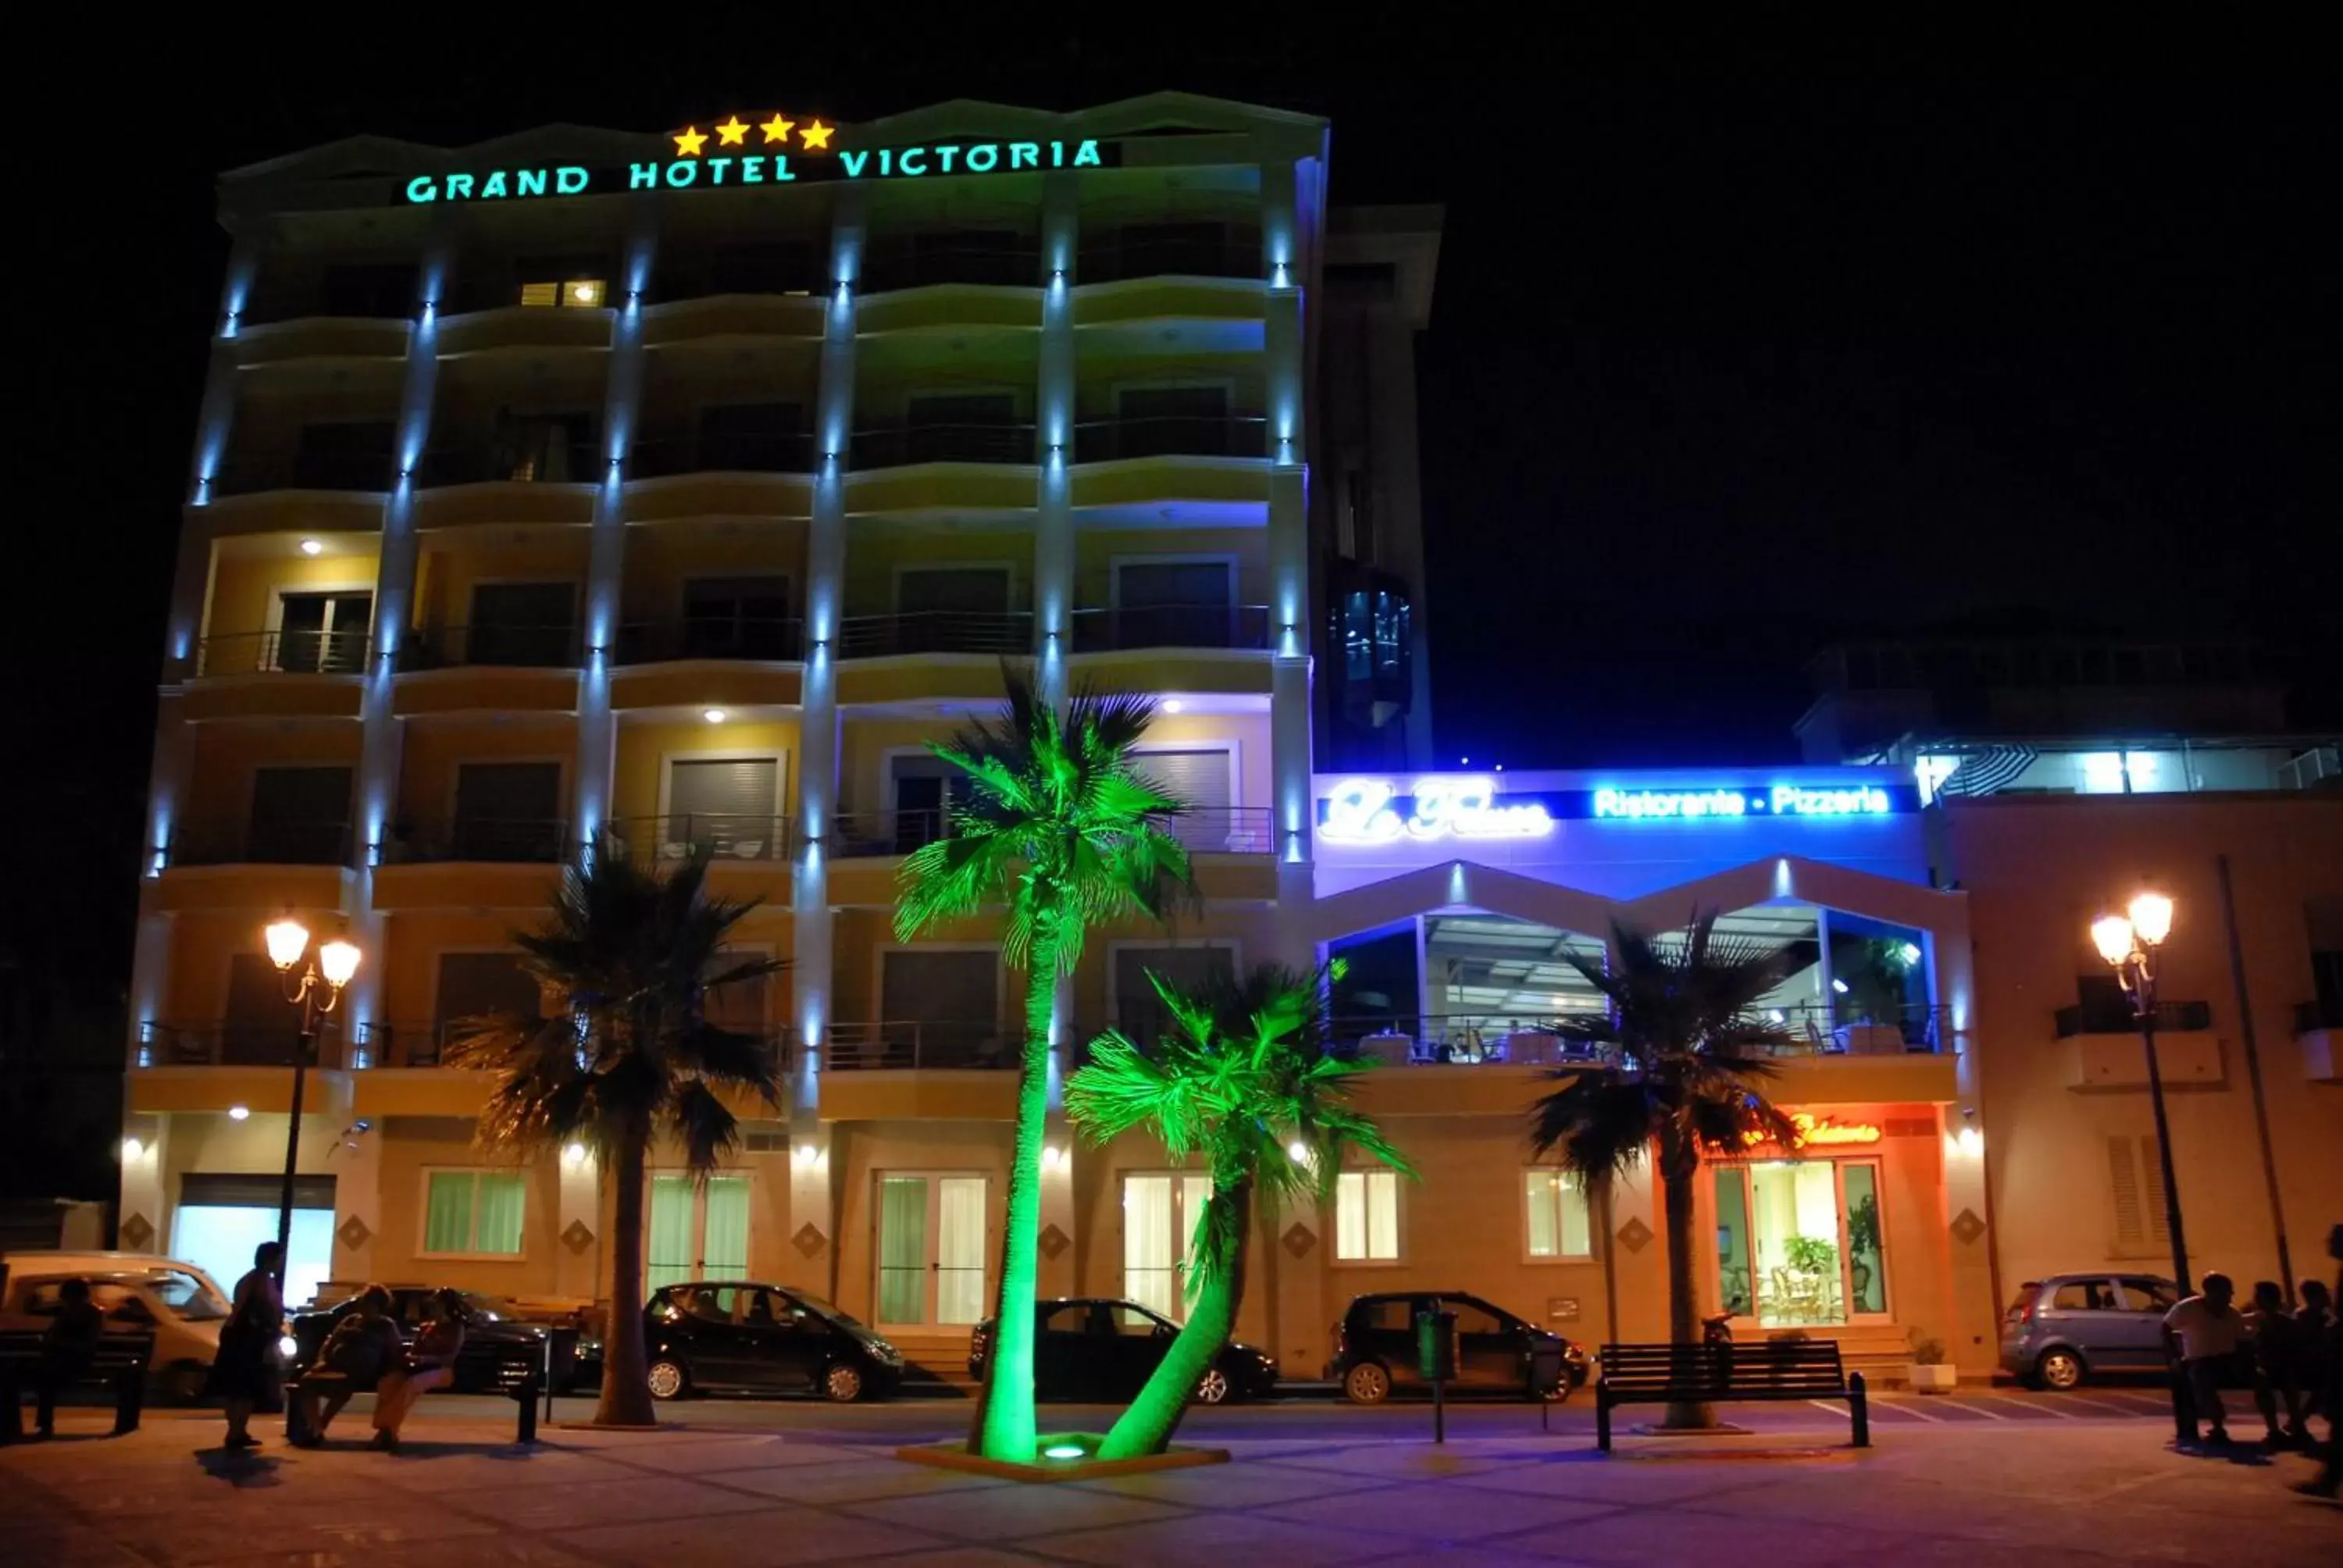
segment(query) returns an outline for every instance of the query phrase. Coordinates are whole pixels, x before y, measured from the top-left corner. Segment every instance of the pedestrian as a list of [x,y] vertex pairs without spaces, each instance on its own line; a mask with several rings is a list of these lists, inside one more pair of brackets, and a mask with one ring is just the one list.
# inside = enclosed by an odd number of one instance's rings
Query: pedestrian
[[433,1298],[433,1316],[420,1328],[401,1365],[379,1385],[374,1418],[376,1448],[395,1453],[398,1451],[400,1427],[422,1393],[448,1383],[464,1342],[467,1312],[458,1292],[444,1288]]
[[[2311,1495],[2335,1499],[2343,1482],[2343,1315],[2338,1315],[2328,1302],[2324,1350],[2325,1362],[2321,1389],[2328,1420],[2328,1440],[2321,1470],[2312,1480],[2297,1483],[2296,1490]],[[2343,1265],[2343,1223],[2330,1229],[2328,1243],[2328,1257]],[[2335,1294],[2343,1297],[2343,1268],[2338,1268]]]
[[[2302,1358],[2298,1347],[2296,1321],[2285,1305],[2282,1289],[2277,1282],[2265,1280],[2254,1284],[2251,1307],[2245,1314],[2249,1339],[2247,1359],[2250,1362],[2251,1383],[2257,1408],[2266,1425],[2265,1448],[2274,1448],[2305,1443]],[[2278,1416],[2282,1406],[2285,1419],[2282,1426]]]
[[2326,1383],[2330,1360],[2328,1342],[2338,1324],[2332,1295],[2326,1282],[2313,1277],[2300,1281],[2297,1290],[2301,1304],[2295,1313],[2297,1348],[2303,1360],[2302,1383],[2307,1396],[2306,1414],[2334,1413],[2326,1397]]
[[371,1283],[361,1292],[349,1312],[336,1322],[310,1370],[298,1381],[292,1396],[298,1408],[298,1418],[288,1422],[290,1429],[306,1434],[298,1440],[305,1446],[322,1447],[328,1425],[357,1391],[376,1386],[401,1362],[404,1348],[397,1324],[390,1315],[392,1299],[387,1288]]
[[206,1392],[225,1400],[227,1432],[223,1446],[230,1450],[247,1450],[261,1445],[247,1431],[253,1413],[277,1414],[283,1407],[277,1349],[283,1329],[283,1308],[277,1273],[284,1254],[277,1241],[267,1241],[256,1248],[254,1266],[236,1285],[230,1313],[220,1332],[219,1344],[206,1384]]
[[60,1392],[87,1374],[103,1331],[103,1316],[92,1299],[91,1288],[86,1279],[74,1278],[64,1281],[59,1288],[59,1309],[43,1332],[36,1372],[36,1437],[53,1437],[55,1402]]
[[[2225,1445],[2229,1440],[2218,1390],[2222,1379],[2234,1372],[2247,1338],[2246,1321],[2234,1306],[2234,1282],[2225,1274],[2216,1271],[2203,1275],[2200,1293],[2182,1300],[2167,1313],[2163,1324],[2178,1340],[2182,1368],[2198,1418],[2210,1418],[2204,1442]],[[2197,1437],[2192,1421],[2191,1442]]]

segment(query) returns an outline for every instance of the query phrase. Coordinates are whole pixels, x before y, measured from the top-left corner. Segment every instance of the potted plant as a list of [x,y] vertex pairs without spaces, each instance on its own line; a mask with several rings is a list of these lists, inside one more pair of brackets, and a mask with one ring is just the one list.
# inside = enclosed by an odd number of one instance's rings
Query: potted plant
[[1944,1342],[1925,1336],[1916,1328],[1909,1336],[1914,1359],[1907,1368],[1908,1383],[1916,1392],[1924,1393],[1948,1393],[1955,1391],[1957,1383],[1957,1369],[1950,1362]]

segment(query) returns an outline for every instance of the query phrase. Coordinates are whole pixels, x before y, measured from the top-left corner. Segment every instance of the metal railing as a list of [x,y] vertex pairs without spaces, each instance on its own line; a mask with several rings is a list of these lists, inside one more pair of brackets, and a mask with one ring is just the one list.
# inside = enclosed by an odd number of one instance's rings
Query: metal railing
[[2294,1033],[2298,1036],[2324,1030],[2343,1030],[2343,997],[2306,1001],[2297,1005],[2293,1013]]
[[1165,648],[1263,650],[1271,647],[1271,611],[1267,605],[1206,604],[1076,609],[1070,616],[1072,651],[1077,653]]
[[1760,1014],[1793,1036],[1793,1046],[1776,1049],[1776,1054],[1888,1054],[1954,1050],[1947,1007],[1923,1003],[1882,1006],[1840,996],[1826,1003],[1808,1003]]
[[1085,234],[1079,254],[1078,281],[1088,284],[1157,276],[1178,276],[1261,278],[1264,272],[1259,232],[1232,226],[1217,234],[1166,235],[1143,229]]
[[997,656],[1028,654],[1032,648],[1032,618],[1030,613],[940,610],[849,617],[840,623],[839,656],[847,658],[910,654],[963,653]]
[[[294,1067],[302,1045],[295,1010],[288,1005],[284,1024],[251,1024],[220,1020],[192,1022],[149,1021],[141,1025],[137,1050],[139,1066],[235,1066]],[[344,1064],[344,1050],[339,1021],[330,1016],[321,1020],[313,1066],[337,1070]]]
[[720,864],[742,861],[787,862],[790,850],[791,819],[781,816],[681,813],[613,819],[605,830],[624,854],[641,863],[678,863],[698,850]]
[[553,864],[566,860],[572,846],[567,820],[556,819],[458,818],[421,821],[403,820],[394,825],[383,846],[381,859],[383,864],[469,862],[520,864]]
[[[1345,1016],[1330,1020],[1329,1036],[1335,1054],[1372,1058],[1392,1063],[1591,1063],[1605,1059],[1605,1050],[1569,1040],[1563,1031],[1566,1020],[1601,1015],[1599,1006],[1578,1013],[1475,1013]],[[1875,1014],[1841,1002],[1835,1007],[1819,1004],[1759,1012],[1758,1017],[1782,1030],[1787,1039],[1767,1053],[1785,1057],[1925,1053],[1954,1050],[1947,1007],[1920,1003]]]
[[636,442],[628,457],[625,475],[631,480],[710,472],[810,473],[814,466],[814,442],[809,433],[776,432],[769,434],[701,434],[697,439],[680,438]]
[[440,1064],[446,1044],[459,1027],[454,1023],[372,1021],[361,1026],[349,1064],[355,1069],[406,1067],[435,1067]]
[[[880,812],[845,813],[833,819],[831,836],[834,854],[849,859],[907,855],[946,835],[950,827],[946,810],[933,807]],[[1253,855],[1270,855],[1274,849],[1273,813],[1269,808],[1209,807],[1153,818],[1156,825],[1181,841],[1192,853]]]
[[418,489],[494,482],[582,484],[595,481],[608,466],[599,456],[598,437],[579,437],[565,440],[532,442],[516,446],[480,444],[427,449],[415,467],[414,482]]
[[848,858],[870,858],[909,854],[943,836],[947,826],[946,812],[939,807],[880,812],[845,813],[833,817],[830,836],[833,855]]
[[[1268,855],[1274,851],[1273,814],[1267,807],[1194,807],[1178,813],[1154,819],[1155,825],[1175,838],[1192,853]],[[1144,772],[1144,755],[1136,759]]]
[[1075,427],[1074,460],[1081,463],[1165,456],[1202,456],[1259,458],[1267,456],[1267,420],[1262,417],[1199,415],[1123,417],[1080,423]]
[[742,618],[728,616],[627,623],[619,630],[613,661],[620,666],[691,659],[726,659],[778,662],[799,661],[803,657],[803,622],[796,618]]
[[[2056,1037],[2062,1040],[2085,1034],[2137,1034],[2141,1021],[2128,1002],[2111,1006],[2072,1005],[2056,1010],[2054,1015]],[[2210,1002],[2200,1000],[2159,1001],[2155,1008],[2155,1027],[2161,1031],[2203,1031],[2211,1029]]]
[[236,864],[300,866],[346,866],[351,861],[352,829],[348,822],[264,817],[259,819],[197,819],[175,821],[166,848],[166,864],[176,868]]
[[197,646],[197,674],[206,677],[267,673],[358,675],[366,672],[372,649],[372,638],[366,632],[282,630],[218,635],[201,639]]
[[959,283],[1036,287],[1041,284],[1039,246],[1026,243],[959,244],[933,241],[904,243],[881,240],[868,250],[860,269],[860,286],[867,294],[933,285]]
[[940,462],[1031,465],[1036,462],[1036,427],[1030,423],[1005,422],[975,424],[930,424],[875,427],[852,432],[849,467],[859,470]]
[[997,1022],[898,1020],[874,1023],[832,1023],[819,1055],[821,1070],[836,1071],[930,1068],[1015,1070],[1020,1061],[1014,1030]]
[[302,489],[376,493],[388,491],[396,467],[390,452],[365,454],[314,453],[231,460],[214,472],[207,488],[214,497],[255,494],[272,490]]
[[411,631],[398,649],[398,669],[407,672],[461,667],[575,668],[581,662],[580,637],[575,626],[523,626],[483,625],[420,628]]

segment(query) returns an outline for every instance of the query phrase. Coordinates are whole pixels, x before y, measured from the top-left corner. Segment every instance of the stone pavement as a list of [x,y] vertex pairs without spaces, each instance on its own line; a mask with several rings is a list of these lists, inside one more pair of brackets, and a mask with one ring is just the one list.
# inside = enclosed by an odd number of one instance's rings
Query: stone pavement
[[783,1564],[870,1562],[902,1568],[970,1568],[1020,1563],[1113,1564],[1594,1564],[1717,1559],[1821,1567],[1939,1562],[2112,1568],[2118,1563],[2217,1563],[2249,1568],[2343,1564],[2343,1510],[2287,1491],[2310,1466],[2296,1454],[2264,1462],[2175,1454],[2137,1423],[1917,1427],[1864,1454],[1844,1449],[1844,1426],[1788,1439],[1627,1440],[1611,1460],[1592,1455],[1581,1435],[1476,1437],[1436,1450],[1420,1435],[1371,1441],[1238,1440],[1232,1464],[1074,1484],[1023,1485],[905,1465],[867,1439],[684,1428],[631,1435],[554,1429],[533,1452],[508,1446],[509,1426],[460,1419],[419,1419],[404,1455],[376,1455],[352,1442],[318,1452],[270,1444],[250,1458],[220,1453],[216,1418],[156,1417],[131,1439],[102,1439],[95,1412],[75,1412],[57,1442],[0,1451],[0,1561],[13,1564],[467,1565]]

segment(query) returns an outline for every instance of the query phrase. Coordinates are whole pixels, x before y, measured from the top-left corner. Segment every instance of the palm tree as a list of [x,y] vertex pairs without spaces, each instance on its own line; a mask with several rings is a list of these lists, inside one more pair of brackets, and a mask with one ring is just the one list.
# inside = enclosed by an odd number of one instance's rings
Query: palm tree
[[447,1055],[450,1064],[486,1070],[493,1077],[477,1134],[484,1147],[537,1154],[577,1141],[594,1151],[615,1184],[605,1371],[596,1422],[642,1426],[654,1421],[643,1333],[646,1163],[653,1137],[664,1134],[681,1145],[687,1171],[703,1181],[738,1143],[738,1122],[723,1093],[749,1091],[779,1109],[782,1070],[769,1040],[722,1030],[706,1017],[709,993],[780,970],[776,960],[734,960],[725,949],[730,929],[755,905],[712,899],[705,892],[706,857],[696,854],[661,878],[606,844],[566,872],[539,928],[513,936],[526,969],[558,1006],[551,1018],[499,1013],[468,1020]]
[[[1790,1042],[1787,1033],[1752,1010],[1785,973],[1786,954],[1781,950],[1713,937],[1716,911],[1696,912],[1684,931],[1663,938],[1614,923],[1615,968],[1564,950],[1565,958],[1608,1000],[1607,1012],[1566,1020],[1558,1031],[1604,1058],[1598,1067],[1562,1067],[1549,1075],[1562,1085],[1539,1100],[1533,1111],[1532,1141],[1539,1155],[1555,1152],[1601,1212],[1607,1213],[1614,1180],[1634,1169],[1655,1145],[1664,1205],[1671,1340],[1684,1345],[1700,1339],[1694,1221],[1696,1179],[1704,1153],[1735,1151],[1765,1141],[1794,1148],[1797,1133],[1789,1118],[1757,1091],[1776,1070],[1765,1054]],[[1688,1402],[1669,1406],[1666,1426],[1713,1425],[1707,1406]]]
[[1004,665],[1007,707],[997,720],[972,725],[932,751],[967,775],[970,789],[951,809],[947,833],[907,858],[900,870],[895,933],[906,942],[940,921],[973,913],[988,900],[1006,902],[1001,955],[1027,975],[1021,1071],[995,1315],[996,1332],[972,1427],[971,1446],[986,1458],[1029,1463],[1038,1456],[1032,1370],[1040,1220],[1040,1174],[1048,1093],[1050,1037],[1057,981],[1074,971],[1089,928],[1136,912],[1161,919],[1170,895],[1190,879],[1185,846],[1159,824],[1183,806],[1140,773],[1133,749],[1156,712],[1151,699],[1078,691],[1061,714],[1037,694],[1028,671]]
[[1212,1188],[1189,1253],[1187,1320],[1140,1394],[1111,1428],[1097,1452],[1101,1460],[1160,1452],[1169,1445],[1192,1393],[1229,1340],[1242,1300],[1254,1202],[1324,1201],[1342,1169],[1345,1153],[1353,1147],[1408,1174],[1413,1171],[1373,1121],[1346,1105],[1351,1078],[1364,1067],[1323,1054],[1323,979],[1275,966],[1264,966],[1186,994],[1150,973],[1172,1025],[1153,1047],[1141,1047],[1111,1030],[1092,1043],[1091,1061],[1067,1082],[1067,1110],[1093,1142],[1103,1143],[1132,1129],[1151,1129],[1174,1161],[1202,1154]]

